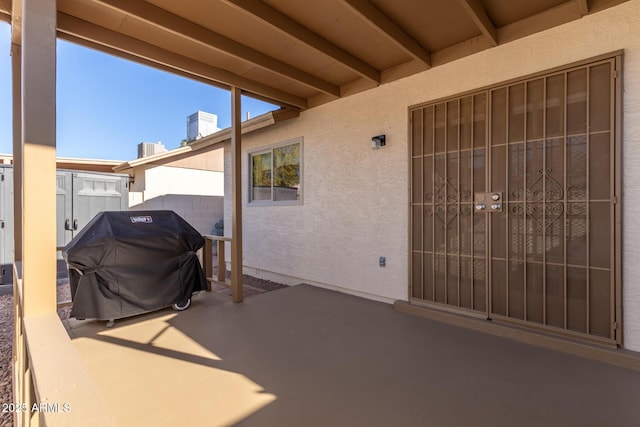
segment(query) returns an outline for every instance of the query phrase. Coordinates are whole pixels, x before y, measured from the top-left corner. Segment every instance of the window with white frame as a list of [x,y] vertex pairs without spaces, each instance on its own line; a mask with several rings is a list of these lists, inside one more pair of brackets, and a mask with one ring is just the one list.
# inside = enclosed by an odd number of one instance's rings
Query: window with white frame
[[299,204],[301,200],[301,169],[302,137],[269,148],[250,153],[249,158],[250,165],[249,194],[251,204]]

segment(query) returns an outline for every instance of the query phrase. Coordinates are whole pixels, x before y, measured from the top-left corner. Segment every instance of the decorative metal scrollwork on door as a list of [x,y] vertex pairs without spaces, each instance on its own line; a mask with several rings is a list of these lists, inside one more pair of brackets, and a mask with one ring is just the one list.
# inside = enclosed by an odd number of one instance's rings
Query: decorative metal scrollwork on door
[[[518,189],[510,193],[515,200],[522,200],[522,196],[524,191],[524,198],[527,203],[526,210],[526,216],[535,223],[538,228],[542,228],[544,223],[544,227],[548,231],[552,228],[554,224],[562,218],[564,213],[564,190],[558,181],[551,176],[552,168],[539,169],[537,176],[533,183],[526,190]],[[521,204],[512,204],[510,212],[516,215],[522,215],[524,208]],[[571,191],[575,194],[579,194],[580,189],[577,187],[571,187]]]
[[425,206],[425,215],[430,216],[434,214],[435,209],[435,217],[441,225],[448,227],[451,222],[459,215],[471,215],[472,209],[470,205],[460,204],[471,202],[471,191],[467,190],[459,191],[458,184],[455,179],[442,177],[438,174],[434,174],[434,181],[436,184],[434,193],[428,192],[424,194],[425,203],[435,201],[435,206],[433,211],[430,207]]

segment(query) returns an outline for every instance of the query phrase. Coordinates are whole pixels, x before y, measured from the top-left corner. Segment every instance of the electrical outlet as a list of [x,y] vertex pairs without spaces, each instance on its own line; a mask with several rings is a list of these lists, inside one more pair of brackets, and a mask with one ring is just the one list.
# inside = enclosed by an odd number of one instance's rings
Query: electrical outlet
[[379,259],[379,266],[382,267],[386,267],[386,257],[381,256]]

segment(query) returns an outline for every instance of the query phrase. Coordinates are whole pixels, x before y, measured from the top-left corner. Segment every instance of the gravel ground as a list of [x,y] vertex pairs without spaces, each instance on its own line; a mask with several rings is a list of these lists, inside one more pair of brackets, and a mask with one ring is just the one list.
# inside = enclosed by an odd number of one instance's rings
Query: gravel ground
[[[11,368],[12,352],[13,330],[13,299],[12,295],[4,295],[0,297],[0,403],[9,403],[13,402],[12,395],[12,379]],[[13,419],[11,413],[0,413],[0,427],[13,426]]]
[[[14,402],[12,395],[12,378],[11,369],[13,334],[13,296],[10,294],[0,296],[0,404]],[[260,279],[251,276],[243,275],[243,288],[245,297],[250,297],[257,294],[288,287],[285,285],[266,280]],[[67,280],[59,280],[57,288],[57,299],[59,303],[71,300],[69,285]],[[0,413],[0,427],[13,427],[13,422],[12,413]],[[231,296],[231,290],[226,287],[214,284],[212,287],[213,292]],[[62,320],[69,317],[71,307],[65,307],[58,310],[58,314]]]

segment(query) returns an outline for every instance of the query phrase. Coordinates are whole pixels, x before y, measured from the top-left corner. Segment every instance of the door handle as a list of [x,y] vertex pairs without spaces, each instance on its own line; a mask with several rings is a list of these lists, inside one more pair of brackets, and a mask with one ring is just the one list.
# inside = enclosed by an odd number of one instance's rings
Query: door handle
[[503,203],[503,196],[502,192],[475,192],[474,195],[475,210],[479,213],[485,213],[483,212],[491,213],[502,212],[504,208]]
[[78,228],[78,223],[77,219],[74,219],[73,224],[73,230],[77,230]]
[[64,226],[65,230],[71,230],[70,225],[70,221],[71,220],[67,219],[66,218]]

